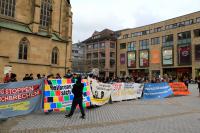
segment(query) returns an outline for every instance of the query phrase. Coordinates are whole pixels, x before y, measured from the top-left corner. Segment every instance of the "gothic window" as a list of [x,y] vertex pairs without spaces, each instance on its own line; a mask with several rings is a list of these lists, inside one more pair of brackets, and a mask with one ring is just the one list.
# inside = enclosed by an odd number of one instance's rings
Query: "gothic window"
[[18,59],[27,60],[28,48],[29,42],[27,38],[25,37],[20,41],[19,46],[19,48]]
[[0,14],[5,16],[14,17],[15,13],[15,9],[16,1],[14,0],[0,0]]
[[56,48],[53,48],[52,52],[51,63],[54,64],[58,64],[58,56],[59,52],[58,48],[54,47]]
[[46,28],[49,27],[51,20],[52,5],[52,0],[42,0],[41,3],[41,7],[40,20],[40,24],[42,28]]

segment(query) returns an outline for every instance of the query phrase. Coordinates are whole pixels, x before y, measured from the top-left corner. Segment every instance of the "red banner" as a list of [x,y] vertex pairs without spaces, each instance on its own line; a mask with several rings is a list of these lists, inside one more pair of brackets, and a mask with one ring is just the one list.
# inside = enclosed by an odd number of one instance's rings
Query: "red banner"
[[190,93],[186,85],[182,82],[175,82],[173,83],[169,83],[170,87],[171,87],[173,92],[175,96],[180,95],[189,95]]

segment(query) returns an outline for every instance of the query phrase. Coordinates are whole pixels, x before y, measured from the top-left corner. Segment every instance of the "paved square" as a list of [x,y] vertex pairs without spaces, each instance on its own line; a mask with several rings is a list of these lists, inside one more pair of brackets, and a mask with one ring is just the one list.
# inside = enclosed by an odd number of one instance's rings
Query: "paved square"
[[86,110],[86,119],[80,119],[81,112],[77,111],[70,119],[64,117],[65,113],[64,112],[56,113],[55,112],[48,115],[43,114],[45,113],[40,112],[29,115],[12,118],[0,124],[0,133],[65,133],[106,133],[104,132],[115,133],[200,133],[200,98],[198,95],[197,85],[191,84],[189,87],[192,93],[190,96],[186,96],[172,97],[160,100],[142,100],[142,99],[126,101],[119,102],[115,102],[112,104],[107,104],[101,107]]

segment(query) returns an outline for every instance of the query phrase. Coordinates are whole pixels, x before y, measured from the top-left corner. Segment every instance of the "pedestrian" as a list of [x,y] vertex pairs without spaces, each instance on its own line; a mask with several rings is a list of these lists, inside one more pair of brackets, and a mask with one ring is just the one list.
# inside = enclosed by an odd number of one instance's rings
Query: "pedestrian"
[[40,74],[37,74],[37,79],[41,79],[42,78]]
[[29,80],[34,80],[32,72],[29,76]]
[[199,97],[200,95],[200,75],[199,78],[197,80],[198,88],[196,89],[199,89]]
[[74,100],[73,98],[71,109],[69,114],[65,115],[65,117],[71,117],[73,114],[75,110],[77,105],[79,105],[79,107],[81,111],[82,116],[79,118],[85,119],[85,114],[82,103],[83,101],[83,91],[84,85],[85,84],[81,83],[81,77],[78,77],[76,82],[73,86],[72,92],[74,95]]
[[25,74],[25,78],[24,76],[23,81],[29,80],[30,76],[29,78],[29,74]]
[[17,82],[17,78],[16,80],[17,75],[15,73],[11,73],[10,80],[10,82]]
[[9,72],[8,74],[7,72],[3,80],[4,83],[8,83],[10,80]]

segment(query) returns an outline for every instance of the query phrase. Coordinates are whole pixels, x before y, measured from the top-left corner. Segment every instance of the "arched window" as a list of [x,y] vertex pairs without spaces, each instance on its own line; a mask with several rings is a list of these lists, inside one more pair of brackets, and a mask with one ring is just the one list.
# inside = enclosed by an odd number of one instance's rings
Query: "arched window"
[[28,40],[25,36],[20,42],[19,44],[19,48],[18,59],[27,60],[28,48],[29,41]]
[[49,27],[51,19],[52,5],[52,0],[41,0],[41,7],[40,20],[40,24],[42,28],[45,28]]
[[15,12],[15,8],[16,2],[15,0],[0,0],[0,14],[5,16],[14,17]]
[[52,64],[58,64],[58,58],[59,52],[58,48],[54,47],[56,48],[53,48],[52,52],[51,61]]

